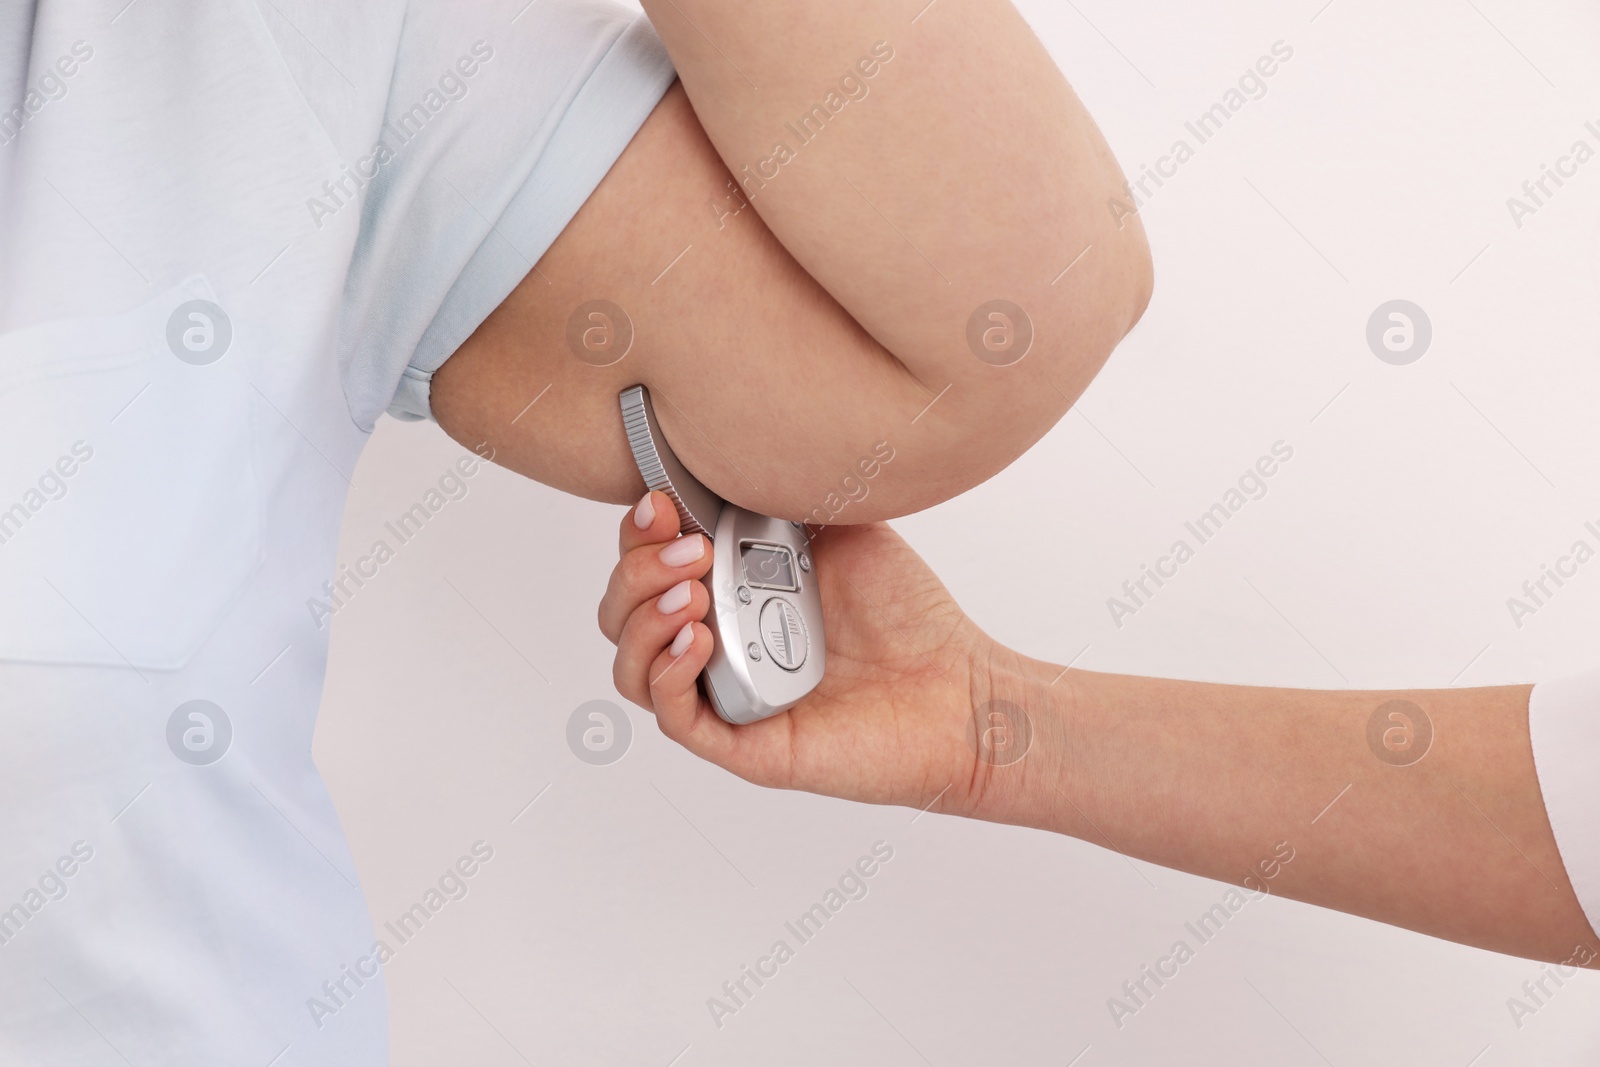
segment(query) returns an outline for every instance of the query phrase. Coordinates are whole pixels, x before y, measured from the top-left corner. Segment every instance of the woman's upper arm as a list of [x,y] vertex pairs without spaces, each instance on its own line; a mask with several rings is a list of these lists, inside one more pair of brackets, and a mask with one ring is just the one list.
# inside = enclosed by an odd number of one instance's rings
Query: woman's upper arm
[[622,432],[616,394],[635,382],[650,387],[665,433],[687,467],[724,498],[763,513],[821,522],[861,522],[918,511],[981,482],[1009,464],[1061,417],[1130,324],[1123,300],[1085,349],[1039,337],[1029,358],[1013,365],[971,357],[989,385],[939,390],[914,376],[797,263],[749,205],[706,137],[680,88],[673,88],[590,199],[528,276],[434,377],[431,406],[442,427],[468,447],[490,446],[497,462],[558,488],[606,502],[630,502],[643,492]]

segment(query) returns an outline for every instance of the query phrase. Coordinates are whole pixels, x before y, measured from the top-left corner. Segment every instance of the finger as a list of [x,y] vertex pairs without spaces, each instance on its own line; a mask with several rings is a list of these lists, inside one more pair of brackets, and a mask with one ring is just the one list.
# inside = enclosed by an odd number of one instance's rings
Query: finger
[[622,517],[619,534],[619,557],[642,545],[668,541],[679,534],[680,522],[676,508],[669,497],[658,491],[650,491]]
[[662,733],[698,756],[722,765],[736,743],[735,728],[720,718],[700,693],[697,680],[713,650],[713,636],[703,622],[692,622],[688,633],[690,640],[684,644],[681,637],[657,656],[650,668],[649,697]]
[[618,643],[627,621],[640,606],[663,595],[671,588],[688,579],[699,579],[710,569],[712,557],[710,542],[701,534],[692,534],[660,544],[644,544],[627,553],[613,570],[599,606],[597,620],[602,633],[613,643]]
[[[710,595],[701,582],[690,578],[668,588],[661,596],[639,605],[630,615],[623,626],[613,664],[613,680],[618,692],[642,706],[649,707],[652,665],[689,623],[703,619],[710,605]],[[680,646],[675,655],[685,650]]]

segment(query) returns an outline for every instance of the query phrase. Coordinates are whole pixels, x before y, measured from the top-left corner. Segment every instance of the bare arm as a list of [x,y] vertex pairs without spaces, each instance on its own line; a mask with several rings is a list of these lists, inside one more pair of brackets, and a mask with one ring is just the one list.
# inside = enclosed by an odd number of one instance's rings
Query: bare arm
[[976,814],[1062,832],[1176,869],[1279,894],[1483,948],[1546,960],[1594,963],[1599,949],[1566,875],[1542,801],[1528,734],[1528,686],[1409,692],[1325,692],[1216,685],[1071,671],[1052,687],[1062,668],[1001,653],[986,682],[994,693],[1016,693],[1022,706],[1041,709],[1039,761],[1019,775],[1020,789],[1002,788],[975,806]]
[[[1409,692],[1325,692],[1244,687],[1067,671],[998,646],[972,623],[910,548],[884,524],[827,531],[816,542],[829,641],[829,673],[813,695],[784,715],[736,729],[719,720],[698,694],[694,682],[711,649],[703,595],[669,616],[656,611],[655,597],[704,565],[665,569],[654,556],[659,542],[676,530],[676,516],[663,500],[648,531],[623,524],[623,556],[600,608],[601,629],[618,645],[615,676],[620,693],[654,710],[663,731],[693,752],[759,784],[913,807],[1061,832],[1169,867],[1325,906],[1491,950],[1594,968],[1600,961],[1600,946],[1570,885],[1545,812],[1528,739],[1528,686]],[[676,657],[666,646],[689,623],[695,640]]]
[[[774,515],[854,523],[922,509],[980,483],[1010,463],[1060,419],[1142,312],[1151,288],[1149,253],[1136,219],[1119,229],[1104,206],[1122,178],[1099,133],[1038,41],[1007,2],[935,6],[913,24],[915,5],[673,2],[647,5],[687,86],[671,91],[587,204],[519,287],[434,377],[433,408],[443,428],[471,448],[489,442],[499,463],[579,495],[621,502],[642,491],[616,417],[616,392],[638,381],[650,386],[667,435],[690,469],[725,498]],[[613,364],[572,351],[568,328],[577,309],[600,298],[625,310],[633,347]],[[968,343],[973,313],[996,299],[1022,308],[1028,324],[978,316],[986,359]],[[757,89],[716,50],[732,56]]]
[[[939,403],[953,433],[980,433],[1011,441],[1017,452],[1033,442],[1027,428],[1058,419],[1078,393],[1067,382],[1086,383],[1142,310],[1148,291],[1148,262],[1141,231],[1116,227],[1105,205],[1122,189],[1122,175],[1101,134],[1036,36],[1009,0],[977,0],[929,5],[925,0],[644,0],[708,135],[773,233],[805,269],[930,391],[951,390]],[[967,343],[967,322],[976,308],[1001,297],[1025,310],[1037,335],[1036,353],[1004,373],[974,357]],[[831,115],[828,109],[852,82],[871,94]],[[1085,248],[1089,250],[1065,279],[1060,274]],[[794,146],[793,160],[784,164],[781,146]]]

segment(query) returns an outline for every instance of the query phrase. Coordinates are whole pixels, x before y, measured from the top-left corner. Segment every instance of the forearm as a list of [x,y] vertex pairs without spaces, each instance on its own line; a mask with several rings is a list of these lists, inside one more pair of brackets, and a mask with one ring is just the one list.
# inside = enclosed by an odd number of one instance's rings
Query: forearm
[[1035,746],[1016,767],[994,770],[977,815],[1062,832],[1169,867],[1263,890],[1492,950],[1554,961],[1575,957],[1595,966],[1597,944],[1568,880],[1545,813],[1527,730],[1528,687],[1398,692],[1320,692],[1227,686],[1072,672],[1039,662],[1007,656],[987,689],[1029,710]]
[[[1148,251],[1136,219],[1119,229],[1105,205],[1122,189],[1121,173],[1101,135],[1044,48],[1010,3],[998,0],[935,4],[917,17],[920,3],[874,0],[845,5],[819,0],[646,0],[645,6],[665,42],[702,124],[754,209],[798,262],[934,395],[950,389],[926,415],[951,433],[1006,438],[1014,455],[1066,411],[1142,311],[1150,289]],[[995,366],[1018,352],[993,353],[990,363],[976,357],[968,340],[969,322],[979,307],[1000,298],[1022,308],[1035,334],[1033,349],[1015,366]]]

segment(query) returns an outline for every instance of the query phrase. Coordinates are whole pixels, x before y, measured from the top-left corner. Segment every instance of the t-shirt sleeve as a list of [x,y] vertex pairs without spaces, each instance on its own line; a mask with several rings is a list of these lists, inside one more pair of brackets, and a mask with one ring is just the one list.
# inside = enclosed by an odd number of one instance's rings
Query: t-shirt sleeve
[[340,366],[353,420],[367,429],[385,409],[402,420],[429,418],[431,376],[529,272],[604,177],[676,77],[670,60],[645,16],[605,0],[536,0],[501,24],[479,29],[445,0],[418,0],[408,6],[382,126],[370,153],[350,166],[351,181],[363,183],[362,221],[348,275],[340,327]]
[[1530,700],[1530,730],[1538,778],[1550,822],[1567,873],[1592,928],[1600,932],[1600,772],[1600,670],[1535,685]]

